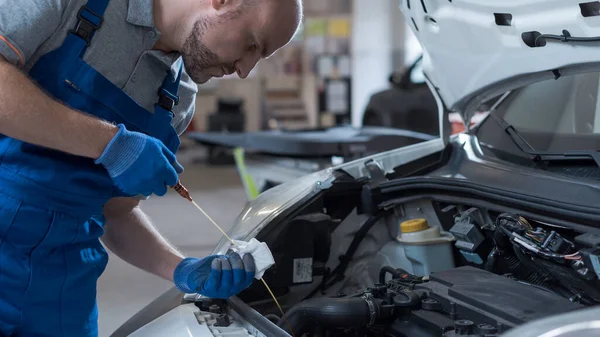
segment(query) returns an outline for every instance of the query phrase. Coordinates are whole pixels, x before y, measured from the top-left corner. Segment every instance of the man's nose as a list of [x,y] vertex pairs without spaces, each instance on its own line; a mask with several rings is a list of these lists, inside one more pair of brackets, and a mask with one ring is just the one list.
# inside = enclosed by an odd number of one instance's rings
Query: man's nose
[[241,60],[241,62],[238,62],[237,68],[237,72],[238,76],[242,79],[245,79],[256,65],[260,59],[260,57],[250,56]]

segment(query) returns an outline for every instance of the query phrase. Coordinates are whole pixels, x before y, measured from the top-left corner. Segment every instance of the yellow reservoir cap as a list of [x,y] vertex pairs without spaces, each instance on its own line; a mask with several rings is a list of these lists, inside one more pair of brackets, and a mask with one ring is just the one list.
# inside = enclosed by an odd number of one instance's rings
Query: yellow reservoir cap
[[403,233],[411,233],[420,231],[425,230],[429,228],[427,220],[423,218],[416,218],[418,219],[413,219],[405,221],[400,224],[400,231]]

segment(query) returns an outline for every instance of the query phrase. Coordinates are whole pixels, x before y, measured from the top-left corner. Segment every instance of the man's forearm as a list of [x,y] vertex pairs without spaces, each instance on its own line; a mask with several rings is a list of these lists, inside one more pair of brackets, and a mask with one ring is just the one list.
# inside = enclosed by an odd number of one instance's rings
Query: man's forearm
[[110,141],[118,131],[117,127],[109,123],[83,113],[71,109],[48,96],[27,76],[0,56],[0,133],[22,141],[72,154],[96,159],[100,156]]
[[105,215],[107,222],[105,228],[105,234],[101,239],[108,249],[127,262],[139,268],[173,282],[173,273],[178,264],[183,260],[183,256],[162,237],[151,224],[150,220],[137,205],[137,201],[129,198],[112,199],[105,207]]

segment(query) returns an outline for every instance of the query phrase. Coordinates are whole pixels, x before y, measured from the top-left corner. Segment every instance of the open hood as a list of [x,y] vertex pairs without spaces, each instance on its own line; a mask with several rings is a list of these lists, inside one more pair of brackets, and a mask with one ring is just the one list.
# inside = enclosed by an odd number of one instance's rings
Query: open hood
[[[559,76],[573,66],[581,70],[582,65],[600,62],[600,2],[588,2],[569,0],[399,0],[399,5],[408,25],[423,46],[423,69],[432,86],[437,90],[446,108],[463,113],[463,117],[470,117],[476,100],[488,99],[487,94],[501,90],[508,90],[526,84]],[[570,35],[571,39],[561,40],[564,34]]]

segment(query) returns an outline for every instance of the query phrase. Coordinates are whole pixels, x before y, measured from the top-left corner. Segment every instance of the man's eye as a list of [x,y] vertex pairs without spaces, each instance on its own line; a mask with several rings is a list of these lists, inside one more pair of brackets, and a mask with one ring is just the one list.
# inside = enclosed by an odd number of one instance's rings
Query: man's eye
[[252,51],[254,51],[258,49],[258,45],[254,43],[250,45],[249,49]]

